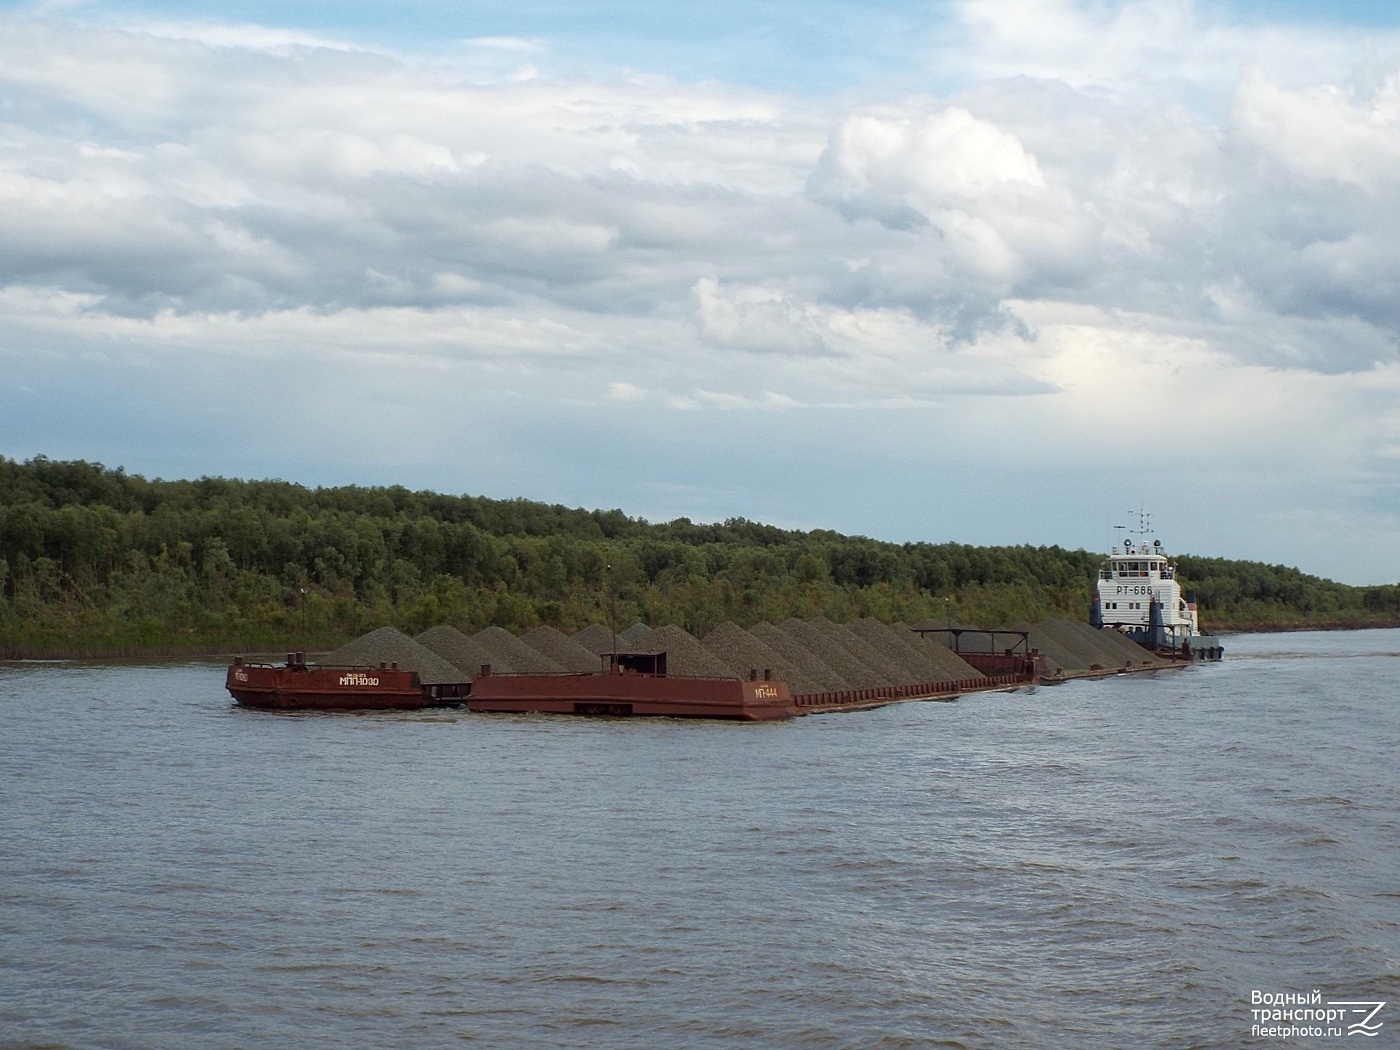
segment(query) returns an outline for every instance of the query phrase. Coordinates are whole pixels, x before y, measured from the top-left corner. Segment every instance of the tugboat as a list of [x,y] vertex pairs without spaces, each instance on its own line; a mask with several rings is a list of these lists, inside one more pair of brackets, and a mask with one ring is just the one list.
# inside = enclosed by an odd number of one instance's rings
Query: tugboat
[[1183,593],[1176,579],[1176,570],[1165,554],[1160,539],[1150,539],[1149,514],[1139,512],[1140,524],[1135,540],[1127,540],[1119,547],[1114,547],[1100,572],[1090,614],[1090,624],[1097,629],[1115,629],[1149,650],[1166,657],[1183,660],[1220,660],[1224,652],[1219,638],[1201,633],[1195,592]]

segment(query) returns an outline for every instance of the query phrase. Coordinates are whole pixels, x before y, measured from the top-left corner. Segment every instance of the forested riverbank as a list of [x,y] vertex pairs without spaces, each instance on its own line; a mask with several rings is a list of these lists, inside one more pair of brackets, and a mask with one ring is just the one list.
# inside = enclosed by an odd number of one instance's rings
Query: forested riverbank
[[[312,488],[281,481],[151,480],[92,462],[0,459],[0,656],[142,656],[331,647],[376,626],[392,624],[412,633],[443,623],[471,632],[493,624],[517,632],[543,623],[568,631],[608,620],[610,602],[620,623],[676,624],[697,635],[728,620],[741,625],[822,616],[841,623],[870,615],[888,622],[944,617],[985,626],[1062,616],[1084,619],[1102,553],[1049,547],[983,547],[946,543],[895,544],[819,530],[802,533],[735,518],[721,524],[651,523],[616,510],[581,510],[534,502],[416,492],[398,486]],[[1400,623],[1400,585],[1350,587],[1277,565],[1180,555],[1175,558],[1183,586],[1198,592],[1206,627],[1216,631],[1379,626]]]

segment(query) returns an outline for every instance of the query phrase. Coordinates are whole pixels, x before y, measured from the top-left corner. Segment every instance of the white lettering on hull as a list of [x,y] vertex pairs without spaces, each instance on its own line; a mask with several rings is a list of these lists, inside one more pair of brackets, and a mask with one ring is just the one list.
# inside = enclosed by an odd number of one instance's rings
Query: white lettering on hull
[[338,683],[342,686],[379,686],[379,678],[356,672],[341,675]]

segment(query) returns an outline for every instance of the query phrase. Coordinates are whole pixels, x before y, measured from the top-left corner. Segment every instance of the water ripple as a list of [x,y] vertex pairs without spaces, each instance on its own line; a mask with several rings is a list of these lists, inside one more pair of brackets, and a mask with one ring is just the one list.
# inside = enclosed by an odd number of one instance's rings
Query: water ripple
[[1400,747],[1400,632],[1237,638],[1225,664],[1168,675],[1127,677],[756,727],[699,722],[425,714],[272,717],[229,705],[218,666],[0,665],[0,1046],[214,1047],[380,1045],[518,1047],[1209,1047],[1249,1045],[1251,989],[1400,1000],[1400,796],[1393,760]]

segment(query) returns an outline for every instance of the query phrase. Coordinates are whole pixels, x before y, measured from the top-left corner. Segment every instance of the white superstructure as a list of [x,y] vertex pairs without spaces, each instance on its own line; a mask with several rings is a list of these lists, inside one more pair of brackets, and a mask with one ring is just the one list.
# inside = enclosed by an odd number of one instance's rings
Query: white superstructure
[[1186,645],[1194,658],[1217,659],[1221,650],[1217,639],[1201,635],[1194,595],[1184,595],[1177,581],[1175,568],[1168,559],[1159,540],[1151,539],[1147,512],[1141,512],[1136,538],[1114,547],[1099,574],[1091,621],[1095,627],[1117,629],[1152,650],[1181,652]]
[[1124,629],[1146,629],[1152,626],[1151,606],[1154,600],[1161,606],[1161,624],[1170,640],[1180,641],[1200,633],[1195,605],[1185,601],[1175,575],[1175,569],[1161,549],[1160,541],[1153,541],[1152,545],[1128,542],[1113,549],[1099,576],[1097,587],[1103,626]]

